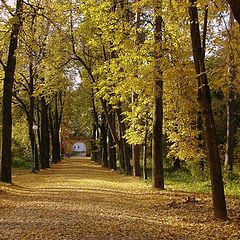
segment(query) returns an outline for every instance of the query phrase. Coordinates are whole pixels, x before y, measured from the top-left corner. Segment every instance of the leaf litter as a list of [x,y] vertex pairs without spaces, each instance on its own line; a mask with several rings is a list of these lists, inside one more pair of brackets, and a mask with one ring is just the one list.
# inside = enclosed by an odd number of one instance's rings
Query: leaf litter
[[12,185],[0,183],[0,240],[58,239],[94,239],[98,240],[105,239],[133,239],[140,240],[169,239],[194,240],[217,239],[236,240],[240,239],[240,219],[239,198],[227,198],[229,218],[227,222],[214,220],[211,202],[211,196],[205,194],[176,191],[167,186],[165,191],[155,190],[149,185],[135,177],[124,176],[110,170],[103,168],[89,159],[71,158],[62,161],[50,169],[44,170],[37,174],[33,174],[23,170],[14,171]]

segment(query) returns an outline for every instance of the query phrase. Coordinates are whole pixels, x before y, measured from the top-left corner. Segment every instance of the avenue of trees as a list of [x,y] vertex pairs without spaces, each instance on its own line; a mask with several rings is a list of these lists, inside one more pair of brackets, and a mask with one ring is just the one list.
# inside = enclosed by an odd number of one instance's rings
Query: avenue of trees
[[239,109],[239,69],[240,57],[239,52],[240,30],[239,1],[173,0],[138,0],[134,1],[124,0],[81,0],[61,1],[17,0],[14,7],[7,1],[0,0],[0,66],[2,111],[1,115],[2,143],[1,170],[1,181],[11,183],[12,153],[12,146],[25,145],[19,148],[31,155],[33,172],[50,167],[50,163],[57,163],[61,158],[61,139],[60,132],[62,122],[68,131],[91,138],[92,159],[103,166],[130,175],[148,177],[147,171],[148,159],[151,158],[152,186],[164,190],[164,167],[168,161],[177,171],[184,164],[195,167],[201,172],[209,171],[212,189],[214,216],[220,219],[227,219],[227,215],[222,172],[222,167],[230,175],[239,161],[238,156],[240,152]]

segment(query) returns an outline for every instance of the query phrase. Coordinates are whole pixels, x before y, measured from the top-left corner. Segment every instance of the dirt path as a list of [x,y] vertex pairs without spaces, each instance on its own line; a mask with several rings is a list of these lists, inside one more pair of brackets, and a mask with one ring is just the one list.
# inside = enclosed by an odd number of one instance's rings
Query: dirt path
[[[229,209],[230,221],[226,223],[214,221],[212,216],[211,202],[209,196],[176,192],[168,190],[162,191],[152,190],[150,186],[134,177],[125,177],[117,173],[102,168],[88,159],[66,159],[59,164],[37,174],[32,174],[24,171],[16,172],[13,177],[14,186],[0,185],[0,239],[12,240],[23,239],[29,240],[34,239],[94,239],[98,240],[105,239],[160,239],[193,239],[224,239],[229,240],[240,239],[240,221],[239,200],[229,200]],[[188,197],[196,197],[196,201],[187,201]]]

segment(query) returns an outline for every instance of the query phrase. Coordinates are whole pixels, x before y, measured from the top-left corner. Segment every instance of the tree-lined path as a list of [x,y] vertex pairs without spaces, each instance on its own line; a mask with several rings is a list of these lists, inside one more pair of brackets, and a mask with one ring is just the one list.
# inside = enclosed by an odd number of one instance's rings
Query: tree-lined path
[[18,171],[13,174],[13,185],[0,184],[0,239],[28,239],[146,239],[232,239],[240,239],[240,222],[238,218],[239,214],[239,200],[228,199],[228,203],[230,222],[214,221],[212,215],[211,198],[207,195],[194,194],[172,191],[168,185],[166,191],[153,190],[150,185],[133,177],[125,177],[117,172],[111,172],[88,159],[72,158],[64,160],[50,169],[41,171],[37,174],[32,174],[27,171]]

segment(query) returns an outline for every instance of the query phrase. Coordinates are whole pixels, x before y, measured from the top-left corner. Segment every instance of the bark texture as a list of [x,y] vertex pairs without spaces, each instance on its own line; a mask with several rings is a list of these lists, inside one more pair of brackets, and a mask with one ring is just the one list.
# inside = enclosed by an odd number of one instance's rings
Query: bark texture
[[233,29],[234,19],[233,15],[231,13],[230,20],[230,24],[229,22],[230,28],[229,49],[229,81],[228,86],[227,107],[227,127],[226,142],[225,163],[226,168],[230,171],[234,170],[233,169],[234,155],[234,144],[235,128],[234,124],[235,106],[235,98],[234,85],[236,81],[237,77],[237,70],[234,58],[233,45],[232,47],[231,41],[234,37],[234,33]]
[[162,2],[155,0],[154,3],[155,25],[154,33],[155,49],[155,79],[153,89],[154,93],[153,120],[153,124],[152,147],[152,184],[154,188],[164,189],[163,161],[163,150],[162,152],[163,144],[163,132],[162,134],[163,128],[163,84],[161,60],[162,56],[162,28],[163,20],[161,14]]
[[18,46],[18,38],[20,30],[23,20],[22,21],[23,7],[23,0],[17,0],[16,7],[15,20],[12,27],[12,31],[10,37],[10,41],[8,55],[7,63],[5,69],[4,84],[3,88],[2,111],[2,148],[1,171],[1,181],[8,183],[11,183],[11,178],[12,156],[11,148],[12,142],[12,93],[16,63],[16,54],[15,52]]
[[236,20],[240,25],[240,0],[227,0],[227,2],[228,2],[230,6],[235,19],[236,19]]
[[108,162],[107,145],[107,131],[106,118],[104,113],[102,113],[101,131],[101,153],[102,151],[101,158],[101,163],[102,167],[108,167]]
[[227,215],[225,199],[223,183],[221,167],[221,163],[219,153],[215,125],[211,104],[211,100],[210,89],[208,83],[205,66],[203,50],[202,49],[198,18],[198,10],[196,6],[197,2],[196,0],[189,0],[190,6],[189,8],[191,37],[192,41],[193,53],[195,69],[197,77],[198,85],[198,98],[201,108],[203,116],[203,119],[206,131],[206,139],[208,155],[210,169],[210,173],[212,189],[212,193],[214,213],[214,217],[221,219],[227,219]]

